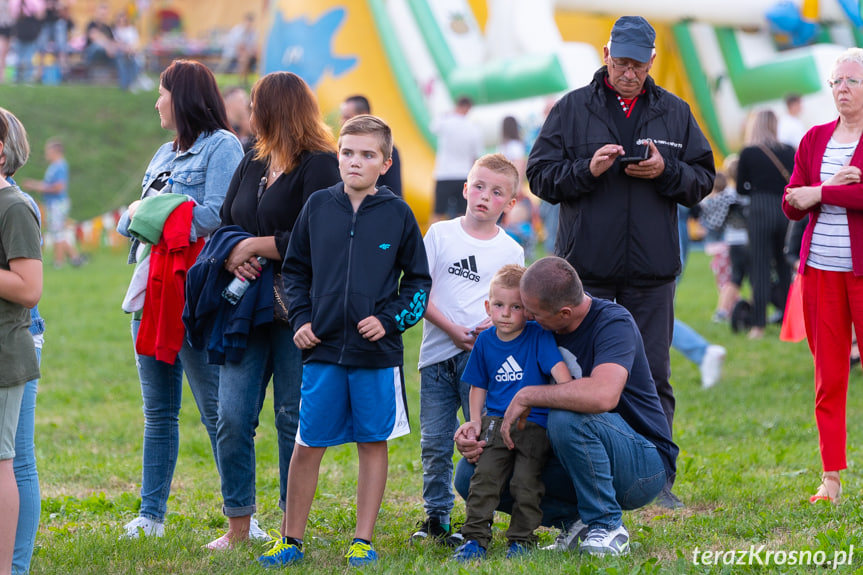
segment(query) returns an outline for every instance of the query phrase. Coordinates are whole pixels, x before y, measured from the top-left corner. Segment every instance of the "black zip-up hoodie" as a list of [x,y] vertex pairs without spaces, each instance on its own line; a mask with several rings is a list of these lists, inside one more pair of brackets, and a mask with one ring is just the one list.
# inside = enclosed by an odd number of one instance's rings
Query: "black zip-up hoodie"
[[555,253],[569,261],[585,283],[613,285],[660,285],[674,280],[681,268],[677,219],[677,203],[690,207],[710,193],[715,175],[713,154],[687,103],[647,78],[637,105],[647,105],[640,113],[633,133],[635,140],[652,139],[665,161],[664,173],[651,181],[627,176],[618,161],[597,178],[590,173],[589,166],[595,151],[607,144],[621,144],[628,153],[632,143],[623,141],[607,104],[606,71],[604,67],[597,71],[592,82],[563,96],[552,109],[530,154],[526,171],[532,192],[544,200],[561,206]]
[[[426,310],[431,281],[421,231],[409,206],[386,186],[379,187],[375,194],[365,197],[355,213],[341,182],[329,188],[313,193],[304,206],[294,227],[283,267],[290,321],[295,331],[308,322],[321,343],[303,353],[304,361],[315,361],[357,367],[380,368],[404,365],[401,333],[418,322]],[[358,333],[357,324],[371,314],[378,318],[387,334],[377,342],[369,342]]]

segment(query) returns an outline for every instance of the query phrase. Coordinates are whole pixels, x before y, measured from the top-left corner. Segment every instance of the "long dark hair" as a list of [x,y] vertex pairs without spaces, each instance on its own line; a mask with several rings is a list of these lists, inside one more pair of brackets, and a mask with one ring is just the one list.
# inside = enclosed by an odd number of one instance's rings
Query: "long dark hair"
[[174,141],[174,150],[188,150],[202,133],[210,133],[221,129],[232,131],[228,121],[224,103],[213,73],[204,65],[198,62],[189,60],[176,60],[160,75],[160,82],[164,89],[170,92],[175,123],[177,128],[177,136]]
[[517,141],[521,141],[520,128],[516,118],[512,116],[506,116],[502,122],[502,141],[505,142],[513,140]]

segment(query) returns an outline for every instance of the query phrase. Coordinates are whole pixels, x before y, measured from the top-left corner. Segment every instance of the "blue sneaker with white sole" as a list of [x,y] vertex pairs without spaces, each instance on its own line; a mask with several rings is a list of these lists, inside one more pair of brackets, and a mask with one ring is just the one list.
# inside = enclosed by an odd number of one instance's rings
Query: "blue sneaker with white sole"
[[478,541],[471,539],[458,547],[452,557],[452,559],[461,563],[471,561],[484,559],[486,555],[486,549],[479,545]]
[[362,567],[371,564],[376,563],[378,558],[376,553],[371,544],[355,539],[350,546],[348,551],[345,556],[348,560],[349,567]]

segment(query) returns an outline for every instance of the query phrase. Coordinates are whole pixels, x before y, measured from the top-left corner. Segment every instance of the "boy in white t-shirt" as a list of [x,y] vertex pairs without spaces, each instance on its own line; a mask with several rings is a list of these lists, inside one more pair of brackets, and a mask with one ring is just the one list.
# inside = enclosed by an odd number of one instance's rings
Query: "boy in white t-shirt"
[[411,541],[432,540],[455,547],[462,543],[460,536],[450,525],[450,514],[455,500],[452,487],[454,435],[459,426],[458,411],[461,406],[465,422],[470,420],[469,398],[470,386],[460,380],[478,333],[492,325],[484,306],[493,275],[505,264],[524,264],[523,248],[496,224],[499,218],[514,206],[519,183],[517,167],[500,153],[481,156],[474,164],[462,191],[468,205],[465,216],[435,223],[427,231],[424,240],[433,285],[426,313],[418,365],[421,376],[420,403],[421,451],[423,470],[423,498],[427,518],[419,523]]

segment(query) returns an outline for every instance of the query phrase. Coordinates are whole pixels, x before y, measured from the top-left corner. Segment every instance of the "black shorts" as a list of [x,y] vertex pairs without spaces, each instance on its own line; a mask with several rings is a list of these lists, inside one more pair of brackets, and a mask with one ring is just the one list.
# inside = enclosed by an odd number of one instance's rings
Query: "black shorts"
[[11,38],[12,34],[12,27],[2,26],[0,26],[0,37],[4,37],[8,39]]
[[446,215],[449,219],[466,214],[467,202],[463,194],[465,180],[437,180],[435,188],[435,196],[434,213],[438,215]]

